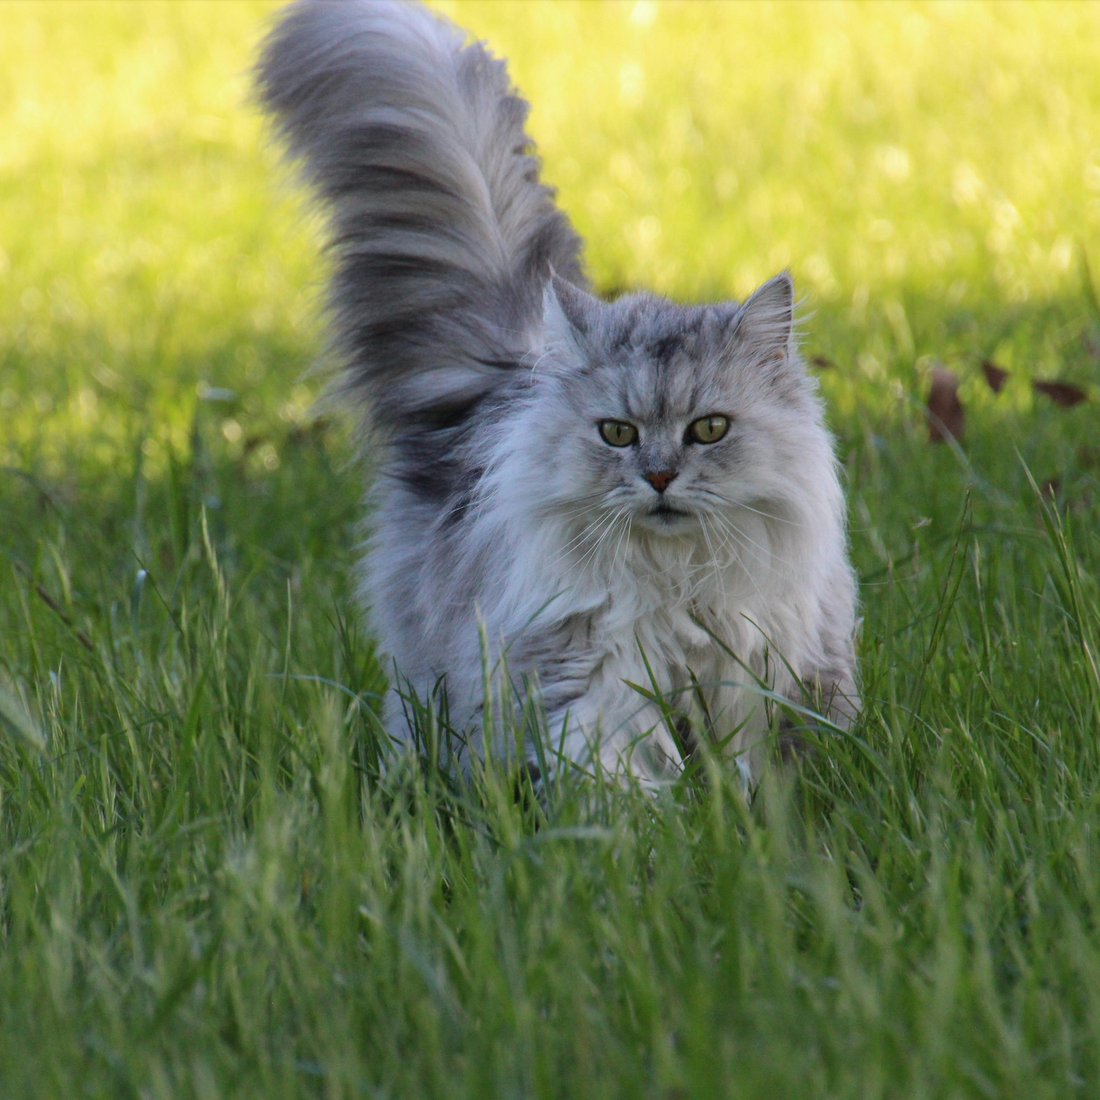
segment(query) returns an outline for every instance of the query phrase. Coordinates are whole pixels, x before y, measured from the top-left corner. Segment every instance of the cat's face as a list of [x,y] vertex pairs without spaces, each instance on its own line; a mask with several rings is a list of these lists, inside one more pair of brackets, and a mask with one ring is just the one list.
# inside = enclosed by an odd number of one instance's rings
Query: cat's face
[[782,275],[766,285],[743,306],[682,307],[651,298],[635,297],[607,305],[557,281],[552,299],[548,294],[549,363],[540,363],[539,448],[544,464],[535,490],[545,504],[581,524],[605,521],[610,535],[628,518],[630,531],[675,538],[719,536],[740,513],[784,514],[802,462],[819,460],[799,440],[818,420],[813,390],[791,348],[792,287]]

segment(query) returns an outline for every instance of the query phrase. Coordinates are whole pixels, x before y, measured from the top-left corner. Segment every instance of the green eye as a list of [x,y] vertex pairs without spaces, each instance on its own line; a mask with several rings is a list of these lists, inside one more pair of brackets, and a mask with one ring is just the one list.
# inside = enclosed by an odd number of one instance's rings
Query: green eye
[[611,419],[600,422],[599,427],[600,434],[604,441],[614,447],[625,447],[631,445],[637,440],[638,432],[634,426],[626,422]]
[[690,439],[701,444],[710,444],[721,440],[727,433],[729,426],[729,421],[727,417],[722,415],[710,415],[698,419],[690,424],[688,431]]

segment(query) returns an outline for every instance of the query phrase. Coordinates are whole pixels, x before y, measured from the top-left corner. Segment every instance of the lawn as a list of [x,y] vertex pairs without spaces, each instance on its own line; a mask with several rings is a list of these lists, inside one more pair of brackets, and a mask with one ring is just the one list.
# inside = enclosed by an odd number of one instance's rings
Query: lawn
[[[323,402],[322,231],[248,105],[248,66],[272,6],[253,3],[33,3],[0,6],[0,1097],[128,1098],[683,1097],[1094,1097],[1100,1087],[1100,340],[1100,5],[440,3],[511,62],[551,181],[588,243],[588,265],[602,293],[643,285],[685,300],[738,296],[786,266],[803,294],[804,335],[844,463],[864,616],[860,644],[865,711],[855,729],[746,797],[735,774],[716,765],[657,797],[568,779],[534,802],[498,767],[458,784],[421,759],[380,768],[376,700],[387,679],[352,596],[364,477],[342,409]],[[954,371],[967,420],[962,444],[931,444],[924,406],[934,363]],[[1085,397],[1072,407],[1034,390],[1033,381],[1064,381]],[[1000,393],[987,385],[983,361],[1010,372]]]

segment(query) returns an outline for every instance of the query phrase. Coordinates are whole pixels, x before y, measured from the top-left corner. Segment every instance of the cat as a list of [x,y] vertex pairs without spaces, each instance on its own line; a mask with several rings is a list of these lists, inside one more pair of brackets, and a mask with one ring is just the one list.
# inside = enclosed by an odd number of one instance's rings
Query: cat
[[[764,764],[775,696],[817,709],[836,725],[846,725],[859,709],[853,644],[857,589],[847,550],[845,503],[817,389],[798,356],[792,278],[778,274],[741,303],[684,306],[644,292],[604,302],[587,291],[580,238],[554,202],[524,128],[529,107],[512,86],[504,63],[450,22],[419,4],[393,0],[300,0],[283,11],[262,47],[256,78],[260,102],[327,213],[334,259],[330,303],[335,349],[344,365],[339,392],[360,409],[375,468],[371,537],[362,570],[362,594],[382,651],[396,670],[384,721],[395,742],[410,743],[408,699],[445,699],[461,766],[486,747],[486,662],[527,683],[545,712],[550,743],[560,761],[657,785],[675,777],[703,739],[736,759],[750,781]],[[537,767],[531,737],[519,749]],[[661,691],[674,716],[646,695]]]

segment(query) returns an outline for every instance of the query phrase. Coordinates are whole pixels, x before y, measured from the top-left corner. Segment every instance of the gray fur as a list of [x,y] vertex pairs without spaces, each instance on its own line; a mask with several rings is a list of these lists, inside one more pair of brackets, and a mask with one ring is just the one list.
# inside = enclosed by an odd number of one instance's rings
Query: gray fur
[[[799,701],[808,689],[836,721],[847,721],[858,707],[852,642],[856,584],[847,558],[844,503],[815,385],[803,369],[793,337],[793,287],[787,274],[770,280],[745,302],[688,308],[642,293],[606,305],[584,291],[579,240],[541,182],[523,126],[528,107],[510,86],[503,63],[424,7],[385,0],[306,0],[288,8],[265,45],[257,76],[261,98],[330,214],[336,261],[331,300],[347,391],[359,401],[380,450],[374,528],[362,586],[381,645],[421,698],[444,676],[453,719],[479,752],[484,634],[493,660],[505,651],[511,673],[530,675],[571,760],[599,759],[652,782],[677,771],[680,749],[630,682],[648,684],[643,652],[663,690],[682,693],[693,673],[702,685],[711,736],[740,727],[733,750],[751,750],[766,730],[765,708],[747,670]],[[703,446],[687,434],[693,420],[718,413],[730,419],[727,437]],[[626,420],[639,431],[634,446],[611,448],[599,434],[604,419]],[[396,700],[386,719],[396,739],[409,737]],[[675,474],[661,494],[643,475]]]

